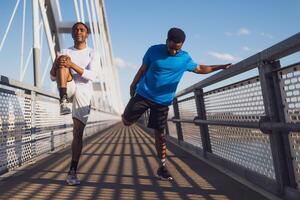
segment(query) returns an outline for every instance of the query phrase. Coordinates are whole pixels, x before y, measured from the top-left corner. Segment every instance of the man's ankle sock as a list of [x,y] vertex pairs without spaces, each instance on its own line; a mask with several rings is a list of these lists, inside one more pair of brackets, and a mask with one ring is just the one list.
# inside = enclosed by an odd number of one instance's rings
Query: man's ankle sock
[[73,171],[74,170],[76,174],[78,163],[78,161],[71,160],[73,161],[71,161],[70,170],[68,171]]
[[67,88],[59,88],[59,94],[61,100],[64,96],[67,96]]

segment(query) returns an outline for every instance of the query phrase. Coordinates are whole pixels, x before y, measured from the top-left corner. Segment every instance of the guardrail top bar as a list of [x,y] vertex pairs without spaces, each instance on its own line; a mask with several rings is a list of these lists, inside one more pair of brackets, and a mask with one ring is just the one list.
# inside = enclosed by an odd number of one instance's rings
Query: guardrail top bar
[[30,91],[34,91],[35,92],[49,97],[58,99],[58,96],[53,93],[43,91],[43,90],[37,87],[14,80],[9,78],[5,76],[0,75],[0,84],[3,85],[10,86],[16,88]]
[[229,68],[225,70],[215,74],[189,87],[177,93],[176,97],[182,96],[193,91],[198,88],[203,88],[213,84],[217,82],[221,81],[250,70],[254,68],[259,64],[265,61],[273,61],[294,53],[300,51],[300,32],[296,34],[260,52],[241,61],[233,65]]

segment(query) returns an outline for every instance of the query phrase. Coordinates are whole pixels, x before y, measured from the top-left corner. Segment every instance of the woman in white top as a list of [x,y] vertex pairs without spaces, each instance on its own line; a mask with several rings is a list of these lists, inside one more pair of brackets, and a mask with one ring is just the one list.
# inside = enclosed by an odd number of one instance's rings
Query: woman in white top
[[70,110],[67,106],[68,101],[72,101],[73,136],[72,147],[72,158],[69,173],[68,171],[67,182],[71,185],[78,185],[80,182],[76,174],[78,162],[82,151],[82,138],[84,129],[87,122],[90,111],[90,103],[93,91],[92,84],[96,77],[96,73],[98,66],[97,64],[99,60],[93,50],[87,46],[86,42],[89,30],[88,26],[81,22],[76,22],[72,28],[72,37],[74,41],[74,46],[59,52],[50,72],[51,78],[52,80],[57,82],[60,98],[60,104],[61,114],[69,114]]

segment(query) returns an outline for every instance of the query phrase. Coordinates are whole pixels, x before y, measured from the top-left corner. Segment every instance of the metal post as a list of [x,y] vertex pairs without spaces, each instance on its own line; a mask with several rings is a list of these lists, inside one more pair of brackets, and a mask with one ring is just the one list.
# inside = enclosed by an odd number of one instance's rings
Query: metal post
[[148,125],[149,117],[149,110],[150,109],[146,110],[144,114],[141,116],[143,117],[142,121],[145,127],[149,126]]
[[40,39],[39,28],[39,2],[36,0],[32,0],[32,4],[33,20],[33,62],[34,82],[34,86],[39,87],[41,87],[40,74],[40,44],[39,37]]
[[[180,114],[178,105],[178,101],[176,97],[173,102],[174,117],[177,119],[180,119]],[[176,124],[177,136],[179,141],[183,141],[183,137],[181,124],[180,122],[176,122]]]
[[[55,45],[56,45],[54,41],[54,37],[52,36],[50,27],[49,20],[47,16],[47,12],[45,6],[44,1],[40,0],[39,2],[39,6],[41,13],[43,23],[46,36],[48,44],[49,50],[52,60],[53,63],[56,57],[55,52]],[[42,42],[41,40],[40,42]]]
[[[196,89],[194,93],[195,95],[195,100],[198,118],[202,120],[206,120],[206,114],[204,101],[203,90],[202,88],[198,88],[200,89]],[[209,134],[208,125],[206,124],[200,124],[199,127],[200,127],[200,131],[202,143],[203,149],[203,156],[206,157],[206,152],[212,152],[210,138]]]
[[85,23],[84,12],[83,4],[83,0],[79,0],[80,10],[80,14],[81,22]]
[[[289,138],[288,131],[280,131],[284,134],[281,134],[282,144],[283,142],[283,148],[285,155],[284,154],[285,161],[288,171],[287,171],[289,179],[288,185],[295,188],[297,187],[297,184],[295,178],[295,171],[293,165],[293,160],[294,158],[292,157],[290,143]],[[284,105],[281,94],[280,83],[279,85],[280,81],[278,75],[275,73],[273,73],[273,78],[275,95],[277,98],[277,109],[280,122],[285,123],[287,123],[285,116],[285,112]],[[274,64],[279,66],[276,67],[280,68],[280,62],[278,61]]]
[[31,151],[32,149],[31,154],[32,158],[35,159],[37,155],[37,150],[36,133],[36,128],[35,130],[36,124],[36,92],[32,91],[31,92]]
[[[280,61],[275,61],[273,62],[266,62],[259,66],[259,74],[262,92],[264,105],[265,109],[266,119],[271,122],[285,122],[284,115],[284,110],[280,90],[277,74],[271,71],[280,68]],[[278,184],[280,188],[279,192],[283,193],[285,186],[290,186],[294,187],[296,186],[290,151],[288,136],[288,134],[281,131],[276,130],[271,132],[270,137],[270,142],[271,148],[276,179]]]
[[78,3],[77,0],[73,0],[75,10],[76,16],[78,22],[81,21],[81,15],[79,13]]

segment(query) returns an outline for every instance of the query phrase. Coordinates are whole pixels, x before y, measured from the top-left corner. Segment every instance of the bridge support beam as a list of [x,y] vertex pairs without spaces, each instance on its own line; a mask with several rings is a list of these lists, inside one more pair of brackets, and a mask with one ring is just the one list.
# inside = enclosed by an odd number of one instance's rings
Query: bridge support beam
[[[178,104],[178,100],[176,97],[173,101],[173,104],[174,116],[176,119],[180,119],[180,114]],[[183,141],[183,135],[182,131],[181,122],[176,122],[176,126],[177,134],[178,141]]]
[[33,22],[33,64],[34,86],[39,87],[41,87],[40,68],[40,43],[39,18],[39,2],[35,0],[32,0],[32,4]]
[[[206,120],[206,114],[204,100],[203,89],[201,88],[197,89],[196,89],[194,93],[197,112],[197,118],[202,120]],[[203,149],[203,156],[206,157],[206,153],[209,152],[211,153],[212,151],[210,139],[209,133],[208,126],[207,124],[200,124],[199,127],[200,127],[200,131],[202,143]]]
[[[273,71],[280,68],[280,61],[268,61],[262,63],[259,67],[259,74],[262,92],[266,118],[264,119],[270,122],[285,122],[284,109],[281,95],[280,90],[279,82],[277,74]],[[283,131],[276,130],[270,132],[270,144],[272,153],[275,175],[279,188],[279,193],[283,194],[286,186],[292,187],[296,188],[295,177],[292,162],[289,143],[288,134]]]

